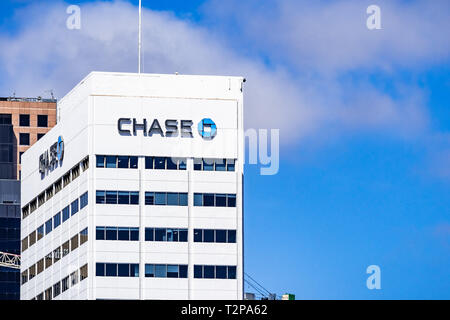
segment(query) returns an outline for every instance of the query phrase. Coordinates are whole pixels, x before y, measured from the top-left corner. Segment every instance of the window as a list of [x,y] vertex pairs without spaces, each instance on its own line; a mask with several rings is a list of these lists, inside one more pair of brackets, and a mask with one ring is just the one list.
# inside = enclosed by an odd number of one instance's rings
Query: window
[[215,230],[215,242],[218,243],[226,243],[226,239],[227,231],[225,230]]
[[145,205],[154,205],[154,192],[145,192]]
[[34,232],[30,233],[29,238],[29,246],[31,247],[36,241],[36,231],[32,231]]
[[228,230],[227,233],[227,242],[230,243],[236,243],[236,230]]
[[40,274],[44,269],[44,260],[43,258],[39,260],[36,265],[37,265],[37,274]]
[[79,241],[79,236],[77,233],[76,235],[72,237],[70,241],[71,243],[71,251],[74,251],[77,247],[78,249]]
[[44,225],[40,225],[42,226],[38,227],[37,232],[37,241],[38,241],[44,237]]
[[62,257],[64,257],[70,253],[70,244],[69,240],[65,242],[62,246]]
[[45,192],[42,192],[38,197],[38,205],[39,207],[43,205],[45,202]]
[[113,156],[106,156],[106,168],[116,168],[117,166],[117,157]]
[[55,263],[61,259],[61,247],[59,247],[53,251],[53,257],[54,261],[53,262]]
[[82,196],[81,194],[80,201],[80,210],[87,206],[88,204],[88,192],[85,192]]
[[26,283],[28,280],[28,270],[25,270],[25,271],[21,273],[21,283],[22,285]]
[[69,288],[69,276],[68,276],[61,281],[62,283],[62,292],[64,292],[68,290]]
[[88,228],[86,228],[80,232],[80,245],[81,245],[88,241]]
[[211,243],[215,242],[214,230],[206,229],[207,230],[203,230],[203,242],[207,242]]
[[20,114],[19,117],[19,125],[23,127],[29,127],[30,125],[30,115],[28,114]]
[[41,139],[45,134],[46,133],[38,133],[37,136],[37,141]]
[[88,265],[86,264],[80,268],[80,281],[82,281],[88,277]]
[[227,162],[227,171],[235,171],[235,160],[231,159],[232,160],[228,159]]
[[123,241],[129,241],[130,239],[130,232],[129,228],[119,227],[118,230],[118,235],[117,239]]
[[36,264],[32,265],[28,270],[29,278],[29,280],[33,279],[36,275]]
[[203,159],[203,171],[213,171],[214,169],[214,160],[212,159]]
[[87,170],[89,167],[89,156],[87,157],[86,158],[82,160],[81,167],[82,165],[83,172]]
[[27,237],[23,239],[22,242],[22,252],[24,252],[27,248],[28,250],[28,237]]
[[105,237],[105,227],[96,227],[96,240],[103,240],[107,239]]
[[77,199],[75,200],[71,203],[71,214],[72,216],[78,212],[79,208],[79,200]]
[[52,287],[51,287],[47,289],[45,291],[45,300],[52,300]]
[[45,260],[45,269],[46,269],[52,265],[53,261],[52,252],[50,252],[50,253],[46,255]]
[[53,285],[53,296],[54,298],[60,295],[61,291],[61,282],[57,282],[57,283]]
[[171,158],[167,158],[167,170],[177,170],[178,165],[177,162],[179,162],[175,159]]
[[123,156],[118,156],[118,160],[117,165],[118,168],[128,168],[129,166],[129,157]]
[[117,204],[118,202],[118,192],[116,191],[106,191],[106,204]]
[[73,180],[75,180],[80,174],[80,169],[79,164],[75,166],[71,169],[72,179]]
[[155,241],[167,241],[166,234],[166,229],[164,228],[155,228]]
[[105,264],[103,263],[96,263],[96,276],[105,276]]
[[99,168],[105,168],[105,156],[101,156],[97,155],[96,158],[96,167]]
[[12,115],[10,114],[0,114],[0,125],[11,125],[12,123]]
[[145,169],[152,169],[154,168],[153,163],[154,158],[152,157],[145,157]]
[[46,115],[38,115],[37,118],[37,123],[38,127],[48,127],[48,116]]
[[215,162],[215,171],[226,171],[226,159],[217,159]]
[[165,166],[166,162],[166,158],[160,157],[156,157],[154,161],[154,169],[163,169],[167,168]]
[[213,207],[215,202],[214,201],[214,194],[210,194],[206,193],[208,194],[203,194],[203,206],[212,207]]
[[37,295],[36,300],[44,300],[44,296],[42,292],[41,294]]
[[117,227],[106,227],[106,240],[117,240]]
[[52,231],[52,229],[53,223],[52,218],[48,220],[47,220],[45,224],[45,233],[46,235]]
[[57,180],[54,184],[55,194],[59,192],[62,188],[62,179]]
[[145,228],[145,241],[154,241],[154,228]]
[[96,191],[96,203],[99,204],[104,204],[106,203],[105,198],[105,191]]
[[130,163],[129,168],[136,169],[138,168],[138,157],[136,157],[132,156],[131,158],[130,156]]
[[216,197],[216,206],[219,207],[226,207],[227,203],[227,198],[226,194],[217,194]]
[[73,272],[72,272],[70,276],[71,286],[73,286],[77,284],[79,280],[78,270],[77,270]]
[[19,152],[19,164],[21,164],[21,158],[24,152]]
[[63,186],[66,187],[71,181],[70,171],[66,173],[63,177]]
[[62,210],[63,218],[63,222],[64,222],[70,218],[70,211],[69,206],[67,206]]
[[53,197],[53,185],[51,185],[48,189],[47,187],[46,193],[46,197],[47,201]]

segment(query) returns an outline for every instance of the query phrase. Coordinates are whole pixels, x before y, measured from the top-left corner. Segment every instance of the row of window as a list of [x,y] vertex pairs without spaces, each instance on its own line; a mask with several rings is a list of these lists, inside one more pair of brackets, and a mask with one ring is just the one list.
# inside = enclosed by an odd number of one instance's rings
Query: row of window
[[[96,263],[96,276],[103,277],[139,277],[139,264],[123,263]],[[145,277],[150,278],[188,278],[188,265],[149,264],[145,264]],[[194,265],[194,278],[199,279],[236,279],[236,266],[222,266],[200,265]]]
[[[168,192],[145,192],[145,205],[179,206],[188,206],[188,193]],[[116,191],[96,190],[96,204],[130,204],[139,205],[139,191]],[[196,193],[194,195],[194,206],[219,207],[236,207],[236,194],[228,194]]]
[[188,193],[162,192],[145,192],[145,205],[149,205],[180,206],[188,206]]
[[75,286],[79,282],[85,280],[88,276],[88,264],[86,264],[79,269],[75,271],[68,276],[54,284],[54,285],[47,289],[42,293],[38,295],[31,300],[51,300],[57,297],[62,293],[66,291],[71,287]]
[[96,263],[96,276],[119,277],[139,277],[139,264],[121,263]]
[[236,266],[221,266],[201,265],[194,265],[194,278],[199,279],[236,279]]
[[[166,170],[186,170],[187,166],[187,158],[165,157],[145,157],[145,169]],[[96,168],[125,168],[138,169],[138,156],[114,156],[96,155]],[[194,170],[199,171],[235,171],[235,159],[210,159],[194,158]]]
[[194,206],[217,207],[236,207],[236,194],[223,194],[203,193],[194,193]]
[[[139,228],[135,227],[112,227],[98,226],[96,229],[96,240],[106,240],[113,241],[117,240],[122,241],[139,241]],[[145,228],[145,241],[176,242],[188,242],[188,230],[181,228]],[[236,230],[224,230],[202,229],[194,229],[194,242],[215,243],[236,243]]]
[[96,190],[96,204],[114,204],[139,205],[139,191],[116,191]]
[[135,227],[112,227],[96,226],[96,240],[105,240],[134,241],[139,241],[139,228]]
[[89,157],[86,157],[80,162],[67,172],[44,191],[22,208],[22,218],[24,219],[32,213],[39,207],[43,205],[46,201],[50,200],[53,196],[59,192],[65,187],[69,185],[71,181],[75,180],[79,175],[80,177],[81,169],[84,173],[89,167]]
[[22,285],[29,281],[49,267],[61,259],[69,254],[88,241],[88,228],[86,228],[75,235],[69,240],[68,240],[59,247],[49,253],[43,258],[23,272],[22,271],[21,277],[22,281]]
[[70,218],[71,216],[75,215],[78,211],[82,209],[88,205],[88,192],[85,193],[68,205],[61,211],[56,214],[42,225],[32,232],[26,237],[22,241],[22,253],[28,248],[48,234]]
[[138,167],[138,157],[134,156],[109,156],[97,155],[96,158],[96,167],[99,168],[128,168],[137,169]]
[[[28,114],[20,114],[19,117],[19,126],[24,127],[29,127],[30,125],[30,115]],[[48,115],[37,115],[37,127],[48,127]]]
[[223,230],[203,229],[194,229],[194,242],[217,243],[236,243],[236,230]]
[[[19,133],[19,145],[24,146],[29,146],[30,144],[30,133]],[[45,134],[46,133],[37,133],[37,140],[40,140]],[[20,159],[19,162],[21,162]]]
[[194,159],[194,170],[197,171],[235,171],[235,160],[233,159],[196,159],[198,158]]

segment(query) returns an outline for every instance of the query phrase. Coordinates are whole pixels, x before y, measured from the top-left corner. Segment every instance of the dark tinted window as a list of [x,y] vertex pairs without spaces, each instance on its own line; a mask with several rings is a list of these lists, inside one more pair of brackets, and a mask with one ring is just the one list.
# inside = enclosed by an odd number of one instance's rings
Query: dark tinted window
[[48,127],[48,116],[46,115],[38,115],[37,121],[38,127]]
[[30,145],[30,137],[29,133],[20,133],[19,135],[20,145]]
[[26,127],[30,126],[30,115],[26,114],[20,114],[19,119],[19,125],[22,126],[26,126]]

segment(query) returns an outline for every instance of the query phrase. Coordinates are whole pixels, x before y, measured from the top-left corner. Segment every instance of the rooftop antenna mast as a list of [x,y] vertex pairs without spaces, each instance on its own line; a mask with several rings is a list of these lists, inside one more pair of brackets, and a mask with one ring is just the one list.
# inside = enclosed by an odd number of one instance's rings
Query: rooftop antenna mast
[[142,41],[141,37],[142,31],[142,13],[141,0],[139,0],[139,23],[138,48],[138,72],[140,75],[141,71],[141,55]]

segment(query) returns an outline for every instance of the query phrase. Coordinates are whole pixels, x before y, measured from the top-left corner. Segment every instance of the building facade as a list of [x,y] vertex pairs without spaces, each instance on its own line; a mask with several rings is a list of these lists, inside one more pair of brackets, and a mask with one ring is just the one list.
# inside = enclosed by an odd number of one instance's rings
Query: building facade
[[22,236],[21,299],[243,299],[243,168],[244,150],[242,77],[233,77],[105,73],[94,72],[88,76],[58,103],[59,123],[22,156]]
[[[25,98],[10,98],[0,98],[0,251],[13,254],[20,254],[20,178],[21,170],[20,157],[30,146],[38,140],[56,124],[56,100]],[[20,280],[19,270],[0,266],[0,300],[18,300],[20,296]]]

